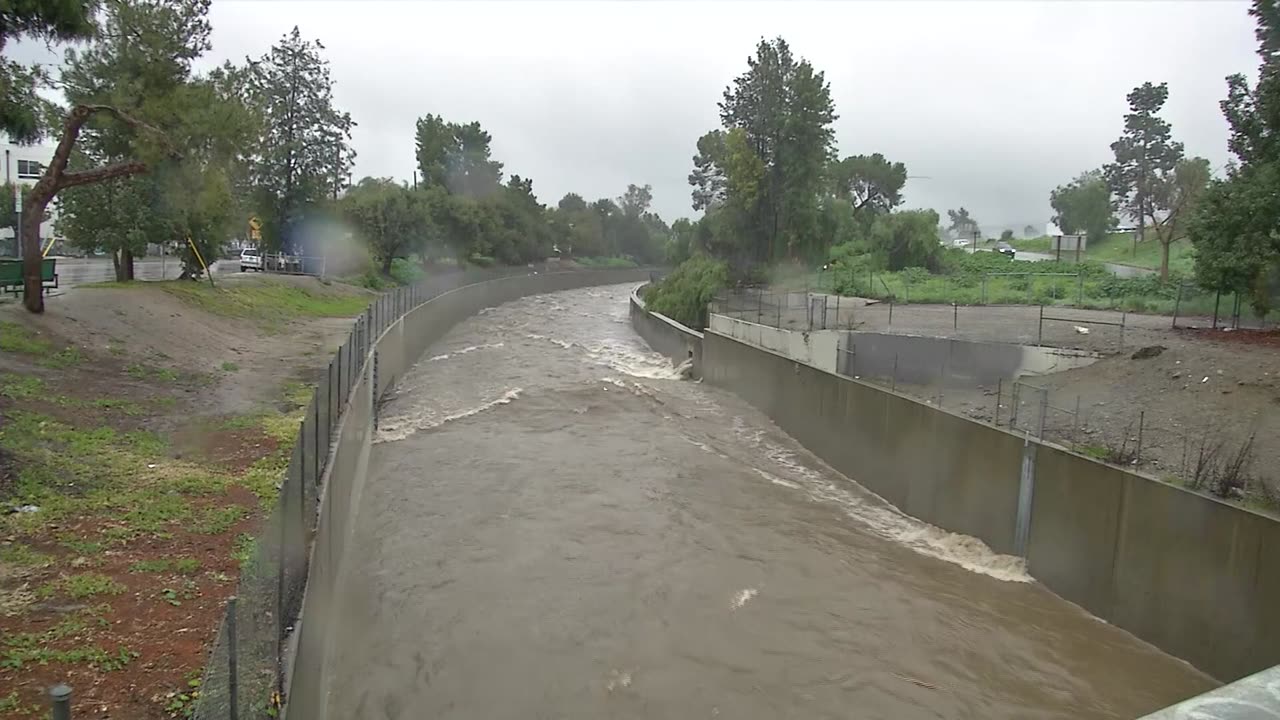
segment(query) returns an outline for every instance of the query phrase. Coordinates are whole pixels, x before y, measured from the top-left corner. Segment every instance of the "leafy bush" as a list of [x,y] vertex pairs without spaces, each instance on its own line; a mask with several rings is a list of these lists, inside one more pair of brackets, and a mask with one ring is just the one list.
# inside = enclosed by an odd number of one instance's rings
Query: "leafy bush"
[[698,255],[684,262],[662,281],[647,287],[644,296],[647,308],[693,328],[705,327],[707,306],[717,293],[728,285],[728,268],[725,262]]
[[425,273],[419,265],[402,258],[397,258],[392,261],[391,266],[390,274],[397,284],[402,285],[411,285],[421,280]]

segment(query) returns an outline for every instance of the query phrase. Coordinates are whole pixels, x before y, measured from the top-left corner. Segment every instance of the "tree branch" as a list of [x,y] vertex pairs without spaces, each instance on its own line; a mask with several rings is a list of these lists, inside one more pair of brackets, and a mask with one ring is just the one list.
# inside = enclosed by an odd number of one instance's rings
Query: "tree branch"
[[147,165],[140,161],[126,161],[87,170],[63,173],[57,186],[59,190],[70,187],[98,182],[114,178],[145,173],[148,169]]

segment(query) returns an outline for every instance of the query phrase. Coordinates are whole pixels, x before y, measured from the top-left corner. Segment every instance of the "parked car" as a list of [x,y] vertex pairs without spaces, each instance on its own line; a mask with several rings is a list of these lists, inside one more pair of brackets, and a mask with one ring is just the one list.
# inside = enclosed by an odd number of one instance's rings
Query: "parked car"
[[956,238],[953,242],[953,246],[959,248],[965,248],[970,246],[974,242],[970,239],[962,238]]
[[1000,253],[1012,259],[1016,254],[1016,250],[1008,242],[999,242],[996,246],[995,250]]
[[240,270],[245,273],[253,269],[261,273],[264,269],[262,256],[259,250],[251,248],[246,248],[241,251],[240,260]]

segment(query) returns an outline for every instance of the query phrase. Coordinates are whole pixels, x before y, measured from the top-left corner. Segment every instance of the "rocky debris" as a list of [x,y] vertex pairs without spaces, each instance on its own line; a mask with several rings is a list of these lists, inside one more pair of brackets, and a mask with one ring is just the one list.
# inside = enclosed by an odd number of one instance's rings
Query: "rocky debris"
[[1132,354],[1131,359],[1137,360],[1148,359],[1156,357],[1163,353],[1167,348],[1161,345],[1152,345],[1140,348]]

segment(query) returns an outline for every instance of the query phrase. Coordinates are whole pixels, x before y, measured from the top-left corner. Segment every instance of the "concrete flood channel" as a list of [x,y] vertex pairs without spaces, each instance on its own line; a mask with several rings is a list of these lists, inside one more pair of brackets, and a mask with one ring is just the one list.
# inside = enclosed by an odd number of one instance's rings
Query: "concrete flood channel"
[[872,478],[839,475],[746,401],[709,383],[690,381],[636,335],[628,319],[631,283],[531,296],[490,307],[453,327],[402,376],[380,410],[336,602],[323,718],[719,717],[742,718],[1134,718],[1212,688],[1211,678],[1062,599],[1032,580],[1020,558],[998,553],[974,537],[950,533],[907,516],[859,484]]

